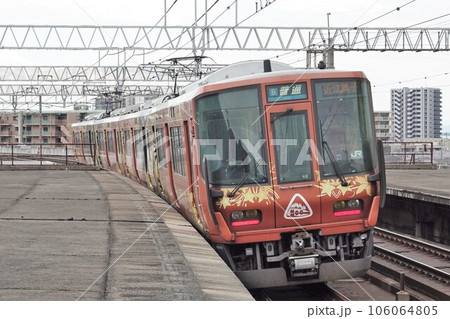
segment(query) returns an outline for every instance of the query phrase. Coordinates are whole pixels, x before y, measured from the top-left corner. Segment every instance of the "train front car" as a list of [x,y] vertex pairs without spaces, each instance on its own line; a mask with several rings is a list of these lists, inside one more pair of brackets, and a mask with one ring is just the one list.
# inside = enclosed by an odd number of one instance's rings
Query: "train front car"
[[370,268],[373,230],[378,214],[380,195],[380,176],[373,125],[372,107],[369,83],[362,72],[342,72],[323,70],[301,72],[297,70],[266,73],[204,86],[203,91],[195,100],[196,139],[192,151],[198,155],[199,197],[208,199],[198,206],[203,213],[203,223],[218,251],[248,288],[269,287],[324,281],[360,276]]

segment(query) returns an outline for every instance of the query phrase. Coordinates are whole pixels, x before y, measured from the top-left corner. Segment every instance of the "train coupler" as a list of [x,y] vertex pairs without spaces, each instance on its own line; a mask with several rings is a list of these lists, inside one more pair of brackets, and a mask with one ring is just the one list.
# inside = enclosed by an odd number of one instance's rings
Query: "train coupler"
[[319,254],[313,254],[309,255],[297,256],[289,257],[288,262],[292,277],[314,276],[318,274],[319,264]]

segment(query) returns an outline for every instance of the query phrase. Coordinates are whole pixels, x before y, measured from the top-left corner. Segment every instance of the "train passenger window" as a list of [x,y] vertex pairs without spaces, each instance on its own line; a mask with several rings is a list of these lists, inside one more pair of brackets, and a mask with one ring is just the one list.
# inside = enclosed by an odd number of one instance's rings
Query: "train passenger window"
[[284,113],[272,113],[273,130],[275,139],[273,143],[275,150],[277,170],[278,179],[279,183],[287,183],[309,181],[313,179],[313,173],[311,151],[310,144],[309,146],[307,113],[303,111],[298,112],[292,112],[283,116],[279,116]]
[[158,159],[158,167],[167,167],[166,152],[166,147],[165,142],[166,144],[166,140],[164,137],[164,129],[162,128],[157,128],[155,132],[156,138],[155,137],[157,155]]
[[132,141],[131,137],[130,132],[131,131],[128,130],[124,131],[125,147],[125,151],[127,156],[132,156]]
[[97,136],[99,148],[100,151],[104,151],[105,150],[104,135],[102,131],[97,131]]
[[118,152],[119,154],[123,154],[122,139],[122,133],[119,129],[117,132],[117,146]]
[[114,142],[113,135],[112,131],[107,131],[107,144],[108,152],[113,152],[115,151],[114,146]]
[[90,149],[91,149],[89,136],[89,132],[84,132],[83,135],[83,139],[84,149],[85,153],[89,154]]
[[186,176],[185,167],[185,149],[183,137],[182,130],[180,126],[170,128],[172,155],[173,168],[174,172],[182,176]]
[[138,170],[140,170],[144,171],[145,169],[144,163],[145,159],[144,147],[145,139],[145,135],[144,137],[145,131],[143,130],[139,130],[135,129],[133,132],[133,138],[135,145],[135,149],[136,163]]

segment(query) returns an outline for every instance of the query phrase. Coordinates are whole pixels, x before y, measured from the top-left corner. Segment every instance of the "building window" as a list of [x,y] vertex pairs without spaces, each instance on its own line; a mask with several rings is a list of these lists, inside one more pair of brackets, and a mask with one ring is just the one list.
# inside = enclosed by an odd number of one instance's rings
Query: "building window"
[[185,149],[183,141],[183,137],[182,130],[180,126],[176,127],[172,127],[170,130],[171,144],[172,150],[173,168],[174,172],[182,176],[186,176],[185,169]]
[[44,144],[48,144],[48,138],[43,138],[43,142]]
[[65,114],[60,114],[57,116],[57,120],[66,120],[67,119],[67,115]]
[[43,115],[42,118],[43,121],[48,121],[48,115]]

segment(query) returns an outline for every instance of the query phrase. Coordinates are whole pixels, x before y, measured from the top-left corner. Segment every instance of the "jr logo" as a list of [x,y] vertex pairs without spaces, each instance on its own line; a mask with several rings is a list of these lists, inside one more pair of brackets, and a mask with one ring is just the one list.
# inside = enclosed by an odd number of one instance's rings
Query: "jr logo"
[[303,196],[299,194],[295,194],[290,201],[286,210],[285,211],[284,218],[289,219],[300,219],[307,218],[313,215],[313,212],[310,206]]

